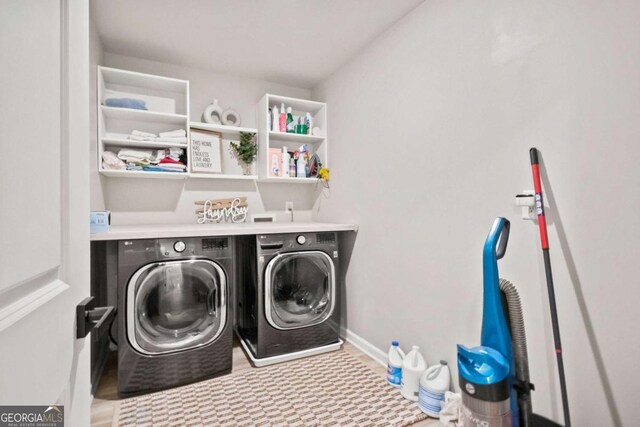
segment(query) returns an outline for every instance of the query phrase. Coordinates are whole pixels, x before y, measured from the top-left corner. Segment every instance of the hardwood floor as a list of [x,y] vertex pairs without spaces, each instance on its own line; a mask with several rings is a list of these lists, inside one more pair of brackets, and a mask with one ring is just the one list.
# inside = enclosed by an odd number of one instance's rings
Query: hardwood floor
[[[91,425],[94,427],[108,427],[117,426],[117,417],[119,406],[119,399],[117,393],[117,377],[116,354],[112,353],[109,358],[92,404],[91,411]],[[345,342],[344,349],[352,355],[360,360],[380,375],[382,382],[386,375],[386,368],[359,350],[349,343]],[[234,343],[233,356],[233,372],[239,372],[250,369],[256,369],[250,364],[249,360],[245,355],[237,339]],[[428,419],[423,421],[413,424],[414,427],[434,426],[441,426],[437,420],[432,419]]]

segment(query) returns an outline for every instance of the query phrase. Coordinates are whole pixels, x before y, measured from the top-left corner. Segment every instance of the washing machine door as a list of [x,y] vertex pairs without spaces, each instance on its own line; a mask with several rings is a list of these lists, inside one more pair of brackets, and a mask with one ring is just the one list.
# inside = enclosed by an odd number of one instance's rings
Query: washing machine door
[[265,314],[268,321],[273,327],[281,330],[308,327],[322,322],[332,315],[335,306],[336,292],[335,267],[333,261],[326,253],[319,251],[281,253],[268,262],[265,272]]
[[205,345],[215,340],[223,330],[227,319],[227,280],[223,269],[215,262],[208,260],[180,260],[176,261],[148,264],[134,273],[127,286],[127,316],[126,320],[128,341],[134,349],[143,354],[156,355],[180,351]]

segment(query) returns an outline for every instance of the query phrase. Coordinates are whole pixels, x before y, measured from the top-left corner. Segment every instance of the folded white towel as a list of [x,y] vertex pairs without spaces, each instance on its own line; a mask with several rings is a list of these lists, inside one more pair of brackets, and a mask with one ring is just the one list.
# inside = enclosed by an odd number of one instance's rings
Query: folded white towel
[[126,169],[126,164],[120,159],[116,155],[116,154],[110,151],[104,151],[102,155],[103,161],[103,168],[110,170],[119,170]]
[[129,135],[128,139],[136,141],[156,141],[157,137],[145,136]]
[[186,131],[183,129],[179,129],[175,130],[166,132],[160,132],[159,135],[160,138],[181,137],[186,137]]
[[178,143],[177,144],[183,143],[186,144],[187,140],[186,136],[184,137],[159,137],[155,139],[155,142]]
[[121,165],[114,165],[103,161],[102,164],[104,170],[126,170],[127,168],[125,163],[124,163]]
[[184,169],[186,166],[184,164],[180,163],[161,163],[157,166],[160,167],[171,169]]
[[152,151],[127,149],[126,148],[120,150],[117,157],[122,160],[127,161],[140,161],[149,160],[153,159],[153,155]]
[[140,137],[157,137],[157,135],[152,133],[135,130],[134,129],[131,133],[131,135],[137,136]]

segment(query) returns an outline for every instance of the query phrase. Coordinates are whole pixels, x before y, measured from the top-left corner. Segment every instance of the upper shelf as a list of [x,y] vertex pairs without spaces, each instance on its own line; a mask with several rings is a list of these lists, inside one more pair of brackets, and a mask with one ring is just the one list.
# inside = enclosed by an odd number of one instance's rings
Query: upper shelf
[[325,140],[325,136],[316,136],[304,134],[289,133],[273,131],[269,131],[269,138],[273,140],[290,141],[305,143],[321,142]]
[[162,123],[180,125],[184,126],[184,125],[187,120],[187,115],[154,112],[143,110],[124,108],[111,107],[100,105],[101,110],[107,118],[144,122]]
[[310,112],[313,116],[327,105],[321,102],[314,101],[288,97],[279,95],[267,94],[269,105],[270,106],[275,104],[279,107],[281,103],[284,103],[286,107],[291,107],[295,111]]
[[223,135],[232,136],[239,136],[240,132],[251,133],[257,134],[258,130],[254,128],[241,127],[231,126],[227,126],[219,124],[213,124],[198,122],[190,122],[189,125],[192,128],[213,131],[222,133]]
[[132,71],[116,69],[107,67],[100,67],[103,78],[106,84],[110,84],[144,88],[169,92],[186,93],[189,81],[166,77],[141,73]]

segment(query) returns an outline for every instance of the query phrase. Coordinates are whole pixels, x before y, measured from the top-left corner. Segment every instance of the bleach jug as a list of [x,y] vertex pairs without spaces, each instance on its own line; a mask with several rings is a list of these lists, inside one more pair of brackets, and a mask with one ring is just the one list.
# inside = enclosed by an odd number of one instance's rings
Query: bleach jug
[[421,377],[420,381],[419,398],[419,408],[430,417],[439,418],[441,409],[445,398],[445,393],[450,389],[450,372],[446,361],[441,360],[440,364],[432,366],[425,371]]
[[405,356],[402,367],[402,386],[401,393],[403,397],[412,401],[418,401],[419,397],[419,385],[420,377],[427,368],[427,365],[422,355],[420,354],[418,346],[413,346],[411,351]]
[[402,365],[405,355],[405,354],[399,346],[399,344],[397,341],[393,341],[388,353],[387,378],[388,383],[393,386],[398,388],[401,387],[402,373]]

